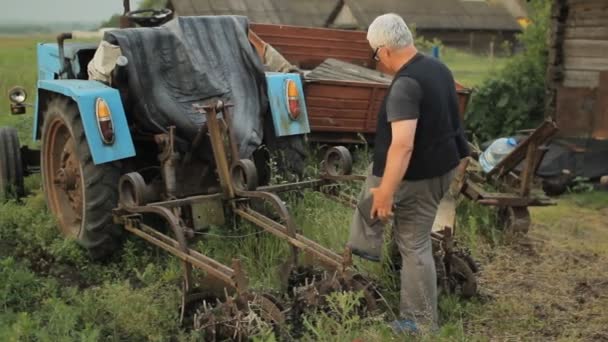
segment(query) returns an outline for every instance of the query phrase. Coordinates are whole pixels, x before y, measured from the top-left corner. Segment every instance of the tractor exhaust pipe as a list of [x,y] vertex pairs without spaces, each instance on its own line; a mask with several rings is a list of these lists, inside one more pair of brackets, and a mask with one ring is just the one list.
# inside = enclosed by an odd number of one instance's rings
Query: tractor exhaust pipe
[[65,40],[70,39],[72,39],[73,36],[71,32],[67,33],[62,33],[57,36],[58,51],[61,68],[59,72],[59,79],[63,78],[64,73],[69,72],[69,62],[65,60],[64,44]]
[[133,26],[132,22],[128,19],[127,15],[131,10],[130,0],[123,0],[123,9],[124,7],[123,14],[120,16],[119,21],[119,28],[128,28],[133,27]]

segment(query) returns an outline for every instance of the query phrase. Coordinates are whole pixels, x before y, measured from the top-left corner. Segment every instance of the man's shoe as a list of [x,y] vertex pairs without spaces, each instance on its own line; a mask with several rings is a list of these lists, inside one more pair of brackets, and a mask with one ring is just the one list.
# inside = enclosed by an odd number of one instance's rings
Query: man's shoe
[[389,325],[395,334],[416,334],[420,331],[419,330],[417,326],[416,323],[411,320],[396,320],[392,322]]
[[376,256],[360,250],[355,248],[351,248],[352,254],[353,254],[369,261],[376,262],[380,262],[380,256]]

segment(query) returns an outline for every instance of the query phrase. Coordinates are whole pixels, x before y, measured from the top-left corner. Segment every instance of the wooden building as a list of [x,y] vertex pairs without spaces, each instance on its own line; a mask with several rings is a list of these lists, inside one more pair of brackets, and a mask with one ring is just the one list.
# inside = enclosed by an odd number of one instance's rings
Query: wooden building
[[416,28],[417,33],[428,39],[438,38],[447,46],[462,48],[484,53],[488,53],[493,45],[496,52],[500,52],[500,47],[506,40],[512,47],[515,43],[515,35],[522,31],[516,17],[522,14],[511,10],[516,7],[506,5],[518,0],[342,0],[168,0],[178,15],[204,15],[235,14],[248,16],[253,22],[304,26],[326,27],[365,30],[377,15],[392,12],[402,15],[408,24]]
[[168,0],[168,7],[172,8],[177,16],[222,15],[240,15],[247,16],[252,22],[263,23],[292,25],[301,26],[324,27],[327,19],[336,6],[337,0],[301,0],[297,1],[289,0]]
[[560,135],[566,137],[589,138],[599,140],[608,139],[608,0],[555,0],[552,16],[552,22],[547,83],[547,115],[555,119],[560,129]]
[[391,12],[401,15],[410,26],[415,27],[417,34],[431,40],[436,38],[442,41],[444,45],[485,53],[489,52],[493,45],[496,52],[504,42],[509,42],[512,47],[516,42],[515,35],[522,30],[515,15],[506,6],[505,0],[498,1],[474,0],[426,0],[422,1],[408,0],[344,0],[339,2],[339,8],[335,13],[335,20],[329,19],[330,26],[340,28],[355,28],[365,30],[378,15]]

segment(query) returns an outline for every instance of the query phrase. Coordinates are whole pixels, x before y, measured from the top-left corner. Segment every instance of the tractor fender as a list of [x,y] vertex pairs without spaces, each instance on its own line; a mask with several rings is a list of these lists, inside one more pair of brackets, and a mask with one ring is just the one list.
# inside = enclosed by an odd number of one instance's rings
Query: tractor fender
[[[88,145],[95,165],[101,164],[135,156],[135,151],[133,142],[124,110],[118,90],[107,86],[101,82],[84,80],[38,80],[38,97],[36,104],[33,129],[34,140],[40,139],[42,125],[44,120],[43,115],[48,98],[60,94],[73,100],[78,106]],[[104,99],[110,108],[115,137],[112,144],[104,144],[98,126],[95,110],[95,105],[98,98]]]
[[[302,82],[299,74],[288,73],[266,72],[266,78],[267,88],[275,134],[278,137],[283,137],[297,135],[302,135],[310,133],[310,127]],[[300,114],[296,119],[289,116],[288,109],[288,98],[285,87],[287,81],[295,82],[297,89]]]

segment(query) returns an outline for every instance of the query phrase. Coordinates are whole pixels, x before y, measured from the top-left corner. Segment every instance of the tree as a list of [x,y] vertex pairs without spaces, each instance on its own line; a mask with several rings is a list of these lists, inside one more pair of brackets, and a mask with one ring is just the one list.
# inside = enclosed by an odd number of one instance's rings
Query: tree
[[512,58],[501,72],[485,81],[474,94],[467,115],[466,125],[478,138],[485,140],[512,134],[521,129],[535,127],[544,119],[545,101],[545,80],[547,65],[548,48],[547,41],[550,19],[551,0],[531,0],[531,22],[517,38],[524,47],[524,51]]

